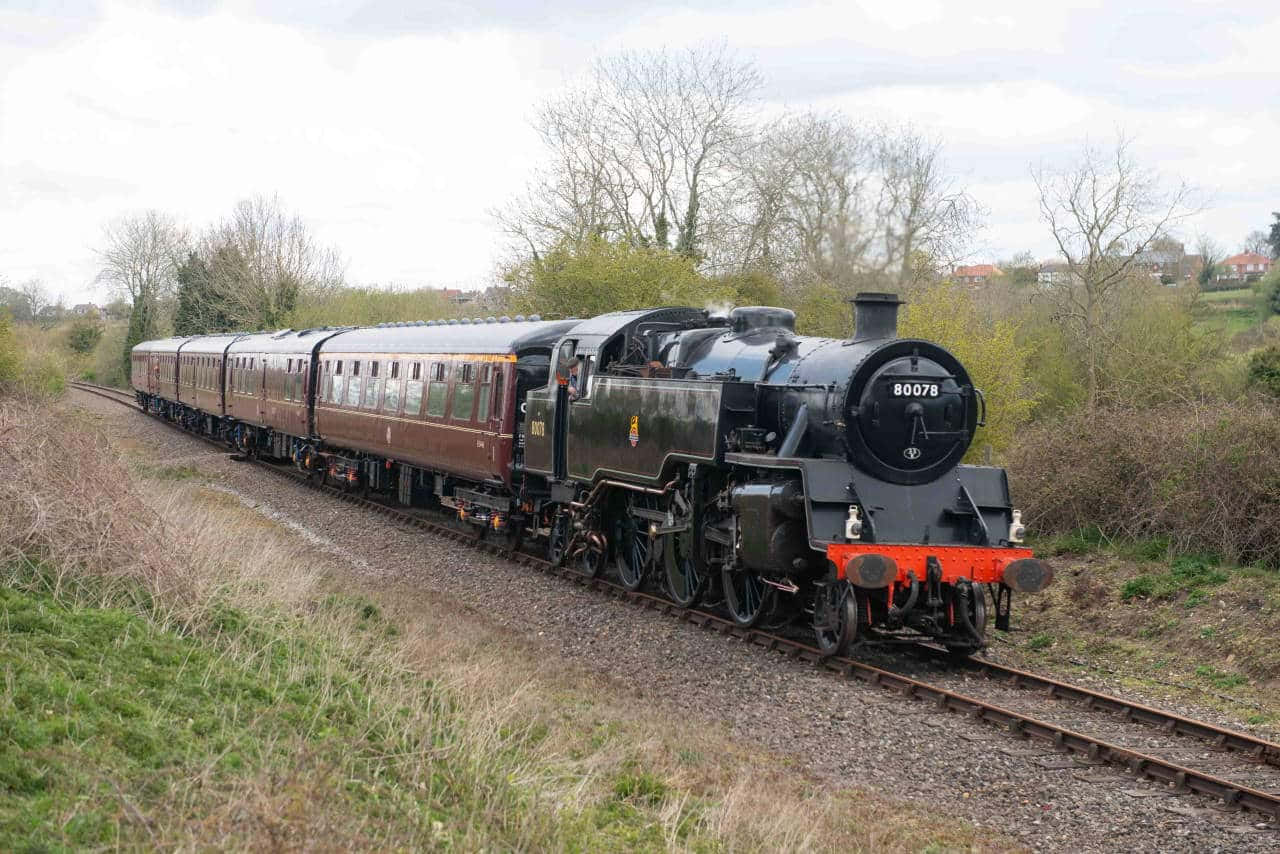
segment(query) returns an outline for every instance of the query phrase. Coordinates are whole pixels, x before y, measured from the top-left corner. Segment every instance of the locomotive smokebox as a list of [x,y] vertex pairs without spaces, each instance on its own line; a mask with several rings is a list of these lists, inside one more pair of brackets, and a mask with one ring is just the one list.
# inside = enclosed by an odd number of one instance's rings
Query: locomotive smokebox
[[897,338],[897,322],[898,308],[903,302],[899,300],[896,294],[880,292],[862,292],[851,300],[854,307],[855,331],[852,339],[854,343],[869,340]]

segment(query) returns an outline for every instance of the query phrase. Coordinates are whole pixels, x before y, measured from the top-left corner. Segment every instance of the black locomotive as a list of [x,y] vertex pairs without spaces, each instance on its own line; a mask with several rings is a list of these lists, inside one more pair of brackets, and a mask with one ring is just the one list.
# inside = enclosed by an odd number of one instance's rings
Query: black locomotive
[[[1049,567],[1020,545],[1025,535],[1002,469],[961,463],[984,417],[984,399],[957,358],[935,343],[896,337],[897,296],[870,292],[855,299],[855,330],[847,341],[796,335],[791,310],[740,306],[721,318],[691,307],[621,311],[580,321],[500,320],[419,324],[146,342],[134,351],[134,386],[152,410],[231,438],[244,450],[293,459],[298,466],[357,488],[384,491],[404,502],[442,502],[480,530],[543,543],[549,558],[594,575],[612,566],[629,589],[656,582],[681,606],[721,604],[743,626],[808,621],[822,652],[835,654],[858,642],[927,636],[962,654],[982,648],[990,609],[999,628],[1007,628],[1012,591],[1038,593],[1053,579]],[[189,401],[182,371],[198,371]],[[213,388],[222,398],[198,397]]]

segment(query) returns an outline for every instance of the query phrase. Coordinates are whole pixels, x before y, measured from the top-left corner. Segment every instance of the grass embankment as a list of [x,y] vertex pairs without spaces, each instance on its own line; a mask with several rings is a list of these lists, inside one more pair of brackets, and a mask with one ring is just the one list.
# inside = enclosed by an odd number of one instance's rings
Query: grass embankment
[[0,613],[0,850],[136,846],[203,848],[428,848],[558,850],[688,849],[693,850],[952,850],[1005,845],[958,822],[865,792],[840,791],[792,770],[786,760],[734,742],[713,727],[697,725],[529,647],[527,642],[426,593],[365,580],[327,552],[205,483],[203,476],[139,460],[127,467],[93,424],[64,412],[55,416],[0,401],[0,565],[5,568]]
[[[1204,292],[1199,295],[1195,315],[1195,324],[1198,329],[1217,332],[1230,343],[1244,333],[1256,332],[1267,318],[1268,314],[1263,305],[1263,298],[1250,287],[1229,290]],[[1241,342],[1250,346],[1257,343],[1250,340],[1253,336],[1245,335]]]
[[1107,675],[1161,695],[1176,687],[1179,694],[1226,711],[1246,723],[1276,727],[1280,719],[1280,649],[1274,641],[1280,634],[1280,573],[1269,569],[1225,565],[1210,555],[1174,554],[1164,540],[1108,541],[1094,529],[1067,536],[1041,539],[1033,547],[1057,567],[1056,583],[1043,595],[1020,597],[1015,606],[1015,632],[1009,647],[1027,656],[1028,663]]

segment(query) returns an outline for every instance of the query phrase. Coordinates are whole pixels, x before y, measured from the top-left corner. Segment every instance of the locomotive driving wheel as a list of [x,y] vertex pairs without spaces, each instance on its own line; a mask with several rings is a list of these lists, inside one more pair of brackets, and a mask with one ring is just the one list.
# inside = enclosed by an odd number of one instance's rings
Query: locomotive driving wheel
[[566,556],[566,548],[568,544],[568,516],[562,512],[557,512],[551,523],[547,543],[546,557],[549,563],[555,566],[561,566]]
[[824,656],[844,655],[857,636],[859,612],[857,590],[847,583],[819,584],[815,590],[815,597],[813,613],[813,625],[818,648]]
[[698,520],[693,511],[694,505],[689,496],[693,490],[687,485],[673,496],[667,507],[669,523],[682,522],[687,523],[684,529],[667,534],[662,539],[662,556],[668,595],[678,605],[684,608],[692,608],[699,604],[706,589],[708,576],[699,545]]
[[762,617],[771,612],[776,590],[772,585],[768,584],[757,574],[745,569],[735,568],[727,565],[722,568],[721,577],[726,606],[731,616],[738,625],[748,627],[756,625]]
[[705,574],[699,560],[695,532],[691,529],[666,535],[664,539],[663,557],[668,591],[673,601],[681,607],[688,608],[696,606],[701,599],[705,585]]
[[964,642],[957,643],[951,642],[945,644],[949,654],[954,658],[960,659],[967,658],[980,650],[984,644],[987,619],[987,609],[983,591],[966,582],[956,586],[952,594],[955,598],[954,607],[961,634]]
[[589,578],[596,578],[601,573],[606,561],[606,550],[595,543],[589,541],[578,554],[573,564],[574,569]]
[[655,510],[657,501],[654,496],[627,492],[624,499],[624,506],[614,519],[615,564],[622,585],[629,590],[639,590],[645,583],[655,546],[649,535],[648,526],[645,521],[634,514],[635,509]]

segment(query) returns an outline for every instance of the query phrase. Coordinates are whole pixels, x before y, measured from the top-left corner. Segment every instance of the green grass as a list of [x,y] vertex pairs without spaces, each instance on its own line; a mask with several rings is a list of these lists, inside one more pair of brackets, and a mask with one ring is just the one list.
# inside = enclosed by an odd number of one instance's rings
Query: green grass
[[1187,608],[1194,608],[1205,600],[1208,594],[1207,588],[1220,586],[1229,580],[1228,573],[1217,566],[1214,560],[1201,556],[1183,556],[1174,560],[1167,571],[1142,574],[1125,582],[1121,589],[1121,598],[1127,601],[1136,598],[1159,600],[1186,593],[1185,604]]
[[[316,602],[315,609],[356,625],[367,643],[354,646],[348,634],[338,646],[286,616],[219,607],[202,628],[184,633],[168,630],[131,608],[101,607],[59,599],[33,583],[0,589],[0,851],[48,851],[143,846],[183,837],[182,826],[206,820],[228,804],[270,801],[278,808],[308,813],[306,826],[336,826],[320,847],[375,847],[389,839],[398,847],[565,847],[599,851],[665,848],[664,824],[657,816],[672,793],[669,784],[635,764],[628,765],[601,799],[558,811],[540,803],[537,779],[549,769],[530,768],[529,756],[547,729],[510,722],[478,751],[466,743],[474,734],[448,694],[427,684],[412,706],[387,707],[372,688],[397,630],[373,603],[356,597],[332,596]],[[697,849],[703,806],[686,796],[674,828],[679,838]],[[256,824],[288,826],[296,816],[258,817]],[[239,844],[262,838],[246,831]]]
[[[308,642],[290,644],[262,635],[262,659],[249,668],[227,655],[227,637],[253,643],[256,632],[247,614],[226,608],[212,623],[224,641],[180,636],[120,609],[65,605],[49,595],[0,588],[0,661],[5,683],[0,708],[0,850],[41,850],[130,844],[146,840],[148,827],[139,818],[164,804],[177,791],[198,788],[215,797],[218,790],[235,790],[268,764],[285,777],[298,770],[285,764],[285,757],[310,757],[308,764],[345,768],[336,796],[352,808],[378,815],[383,821],[428,827],[447,816],[450,769],[443,766],[428,786],[438,797],[420,797],[387,757],[431,748],[414,729],[396,731],[371,705],[357,678],[335,691],[325,659],[335,652]],[[433,737],[442,744],[453,737],[445,718]]]
[[1035,650],[1045,649],[1053,645],[1054,641],[1053,636],[1044,633],[1040,633],[1030,638],[1027,645],[1028,649]]
[[1086,555],[1104,553],[1113,553],[1120,557],[1131,560],[1154,561],[1166,559],[1170,553],[1170,543],[1162,538],[1131,540],[1108,537],[1099,527],[1091,525],[1066,534],[1037,536],[1030,539],[1029,544],[1037,553],[1046,556],[1069,555]]
[[1228,290],[1202,292],[1199,298],[1203,302],[1208,304],[1235,301],[1252,301],[1255,296],[1251,286]]
[[1266,317],[1260,306],[1258,297],[1250,287],[1231,290],[1202,293],[1200,297],[1201,303],[1196,313],[1195,325],[1202,330],[1216,330],[1228,339],[1258,326]]
[[1208,682],[1216,689],[1227,690],[1241,686],[1247,682],[1246,677],[1237,673],[1225,672],[1207,665],[1201,665],[1196,668],[1195,675]]

